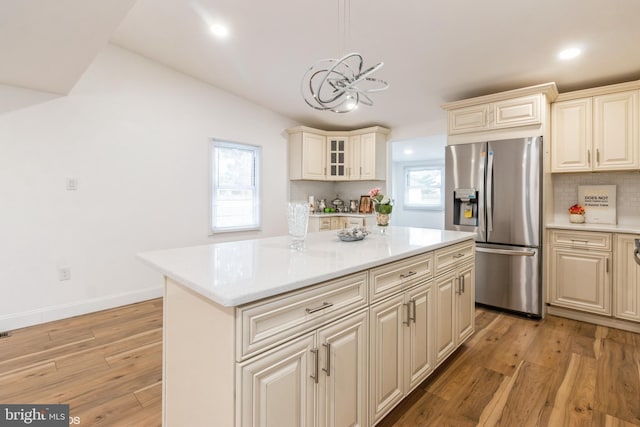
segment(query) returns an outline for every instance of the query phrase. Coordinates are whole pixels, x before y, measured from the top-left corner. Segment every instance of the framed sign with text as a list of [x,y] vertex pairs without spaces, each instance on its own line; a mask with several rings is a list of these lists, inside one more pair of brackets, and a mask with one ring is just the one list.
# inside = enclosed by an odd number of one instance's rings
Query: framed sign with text
[[585,223],[613,224],[617,224],[616,207],[616,185],[585,185],[583,186],[578,186],[578,203],[584,207],[585,211]]

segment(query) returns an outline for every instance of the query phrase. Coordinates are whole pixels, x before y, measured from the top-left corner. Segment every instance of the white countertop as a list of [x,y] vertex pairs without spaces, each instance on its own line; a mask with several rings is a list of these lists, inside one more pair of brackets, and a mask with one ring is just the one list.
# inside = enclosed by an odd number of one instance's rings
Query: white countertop
[[289,250],[289,236],[220,243],[190,247],[139,253],[139,258],[167,276],[220,305],[232,307],[300,288],[436,249],[473,238],[475,233],[418,228],[389,226],[386,234],[372,233],[362,241],[350,242],[340,242],[335,230],[307,234],[305,251]]
[[640,234],[640,225],[601,224],[585,223],[554,222],[546,225],[547,228],[558,229],[566,229],[586,231],[608,232],[613,233],[621,233]]

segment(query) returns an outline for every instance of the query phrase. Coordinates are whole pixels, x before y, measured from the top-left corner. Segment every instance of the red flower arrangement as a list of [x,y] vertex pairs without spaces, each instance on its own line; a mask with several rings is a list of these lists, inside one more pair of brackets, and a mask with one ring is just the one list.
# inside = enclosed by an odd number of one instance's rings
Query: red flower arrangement
[[575,204],[568,209],[570,214],[583,215],[585,214],[585,208],[578,204]]

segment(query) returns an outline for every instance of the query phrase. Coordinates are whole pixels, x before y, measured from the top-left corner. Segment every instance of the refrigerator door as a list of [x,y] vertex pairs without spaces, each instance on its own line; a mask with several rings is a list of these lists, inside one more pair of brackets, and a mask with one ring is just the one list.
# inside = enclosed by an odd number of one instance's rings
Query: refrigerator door
[[[484,176],[486,163],[486,143],[468,144],[445,146],[445,229],[452,230],[473,232],[477,233],[476,241],[486,241],[484,193],[485,180]],[[456,189],[474,189],[478,191],[477,204],[477,226],[465,225],[454,224],[454,211],[456,207],[454,201],[454,193]]]
[[527,248],[498,245],[476,244],[476,302],[492,306],[528,314],[536,317],[541,316],[541,297],[540,252],[538,248]]
[[542,137],[536,137],[489,142],[487,148],[486,210],[487,222],[487,243],[493,243],[536,247],[540,245],[541,207]]

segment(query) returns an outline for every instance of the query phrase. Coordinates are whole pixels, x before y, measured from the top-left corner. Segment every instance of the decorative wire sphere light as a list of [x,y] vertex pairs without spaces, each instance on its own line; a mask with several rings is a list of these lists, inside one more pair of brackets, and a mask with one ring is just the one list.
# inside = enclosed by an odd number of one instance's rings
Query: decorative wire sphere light
[[303,77],[301,84],[301,93],[306,103],[311,107],[318,110],[327,110],[339,113],[346,113],[354,110],[361,103],[369,106],[373,106],[373,101],[369,96],[369,94],[386,90],[389,86],[386,81],[370,77],[374,72],[383,67],[383,61],[363,71],[363,58],[361,54],[353,52],[338,59],[325,59],[319,61],[309,68]]

